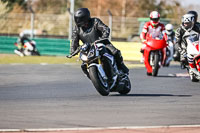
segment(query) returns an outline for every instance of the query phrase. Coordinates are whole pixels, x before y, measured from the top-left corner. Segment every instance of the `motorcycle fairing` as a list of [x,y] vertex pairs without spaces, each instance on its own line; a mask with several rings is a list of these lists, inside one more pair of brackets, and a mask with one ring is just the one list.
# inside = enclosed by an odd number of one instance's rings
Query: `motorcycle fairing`
[[114,57],[111,55],[107,53],[104,53],[103,56],[107,57],[111,62],[112,66],[114,63]]
[[164,41],[164,38],[161,40],[151,38],[147,38],[147,42],[146,45],[150,47],[151,47],[152,50],[162,49],[166,47],[168,44],[167,44],[165,39]]
[[151,51],[155,51],[157,50],[161,51],[162,57],[161,64],[163,65],[165,61],[166,57],[166,48],[168,45],[166,42],[165,38],[164,37],[161,39],[157,39],[151,38],[149,34],[147,34],[147,38],[146,38],[147,40],[145,44],[146,44],[146,46],[144,50],[144,63],[146,67],[148,73],[152,73],[152,66],[151,66],[149,61],[150,53]]
[[199,55],[195,56],[193,60],[194,60],[194,62],[196,65],[197,70],[200,72],[200,53]]
[[[189,43],[188,43],[187,50],[187,54],[190,55],[196,55],[200,54],[199,49],[199,42],[198,44],[195,42],[191,42]],[[190,41],[186,41],[188,42]]]
[[148,73],[152,73],[152,66],[150,64],[149,60],[151,48],[147,46],[146,45],[144,52],[144,63],[146,67]]

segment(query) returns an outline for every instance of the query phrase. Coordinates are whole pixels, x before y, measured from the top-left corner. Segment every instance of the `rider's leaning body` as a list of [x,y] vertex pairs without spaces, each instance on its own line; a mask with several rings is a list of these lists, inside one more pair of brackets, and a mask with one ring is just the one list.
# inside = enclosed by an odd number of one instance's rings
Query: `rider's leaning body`
[[[90,11],[86,8],[81,8],[77,10],[74,15],[75,24],[76,24],[73,30],[72,37],[71,50],[71,54],[73,54],[75,50],[79,47],[79,40],[80,40],[84,43],[93,43],[98,40],[103,39],[108,39],[110,34],[110,28],[106,25],[98,18],[91,18],[90,15]],[[118,68],[122,70],[123,72],[128,74],[129,70],[125,65],[122,58],[120,50],[119,50],[116,48],[111,44],[105,44],[107,49],[111,52],[114,57],[115,57]],[[82,67],[83,72],[88,75],[88,73],[85,65],[83,63],[81,67]]]

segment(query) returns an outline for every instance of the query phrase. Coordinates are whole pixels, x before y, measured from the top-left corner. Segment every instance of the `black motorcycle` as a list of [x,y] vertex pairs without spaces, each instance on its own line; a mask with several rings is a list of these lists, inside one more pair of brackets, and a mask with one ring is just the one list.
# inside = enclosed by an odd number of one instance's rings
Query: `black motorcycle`
[[72,55],[66,57],[70,58],[80,52],[80,56],[78,57],[84,62],[82,63],[86,65],[89,79],[90,79],[98,92],[103,96],[107,96],[111,92],[117,92],[121,94],[127,94],[130,92],[131,88],[131,83],[129,78],[127,74],[126,74],[121,70],[119,70],[116,64],[116,62],[113,56],[105,46],[105,44],[110,44],[110,42],[107,38],[102,40],[98,40],[93,43],[85,43],[78,48]]

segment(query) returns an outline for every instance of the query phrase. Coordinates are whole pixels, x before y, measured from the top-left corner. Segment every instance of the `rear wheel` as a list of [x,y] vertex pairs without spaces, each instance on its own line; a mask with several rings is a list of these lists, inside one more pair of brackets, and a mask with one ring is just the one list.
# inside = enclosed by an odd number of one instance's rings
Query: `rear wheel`
[[125,83],[124,87],[122,91],[119,91],[119,93],[124,95],[129,93],[131,89],[131,83],[129,77],[127,76],[125,80],[126,80]]
[[159,51],[156,51],[154,55],[153,61],[152,72],[152,76],[157,76],[159,67],[159,59],[160,59],[159,55]]
[[97,68],[96,66],[92,66],[89,68],[89,72],[90,78],[97,91],[103,96],[105,96],[109,95],[110,90],[108,84],[107,80],[103,79],[103,78],[97,69]]
[[199,82],[199,81],[194,74],[191,74],[190,77],[191,81],[194,82]]
[[33,51],[32,54],[32,55],[36,56],[40,56],[40,52],[36,50],[37,51]]

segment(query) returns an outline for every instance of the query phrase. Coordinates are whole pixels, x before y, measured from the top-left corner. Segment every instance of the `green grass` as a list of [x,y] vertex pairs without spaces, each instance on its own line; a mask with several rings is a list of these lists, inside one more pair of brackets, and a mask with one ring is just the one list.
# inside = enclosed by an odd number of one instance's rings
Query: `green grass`
[[[67,59],[66,57],[62,56],[32,56],[20,57],[14,54],[0,54],[0,64],[8,64],[15,63],[32,64],[38,64],[42,63],[53,64],[57,64],[74,63],[81,63],[81,61],[79,62],[77,62],[78,57],[77,56],[71,59]],[[141,47],[141,43],[131,42],[112,42],[114,46],[120,50],[122,54],[124,60],[127,61],[139,61],[141,57],[141,53],[139,52]]]
[[74,63],[78,63],[77,60],[78,58],[76,57],[69,59],[63,56],[30,56],[20,57],[16,55],[12,54],[0,54],[0,64],[10,64],[15,63],[32,64],[37,64],[44,63],[53,64],[57,64]]
[[[79,64],[79,66],[82,62],[81,61],[77,61],[78,59],[78,57],[76,56],[70,59],[67,58],[63,56],[29,56],[21,57],[14,54],[0,54],[0,64],[39,64],[43,63],[52,64],[64,64],[68,63]],[[137,68],[144,67],[144,64],[138,63],[137,60],[135,60],[136,62],[125,61],[125,65],[126,64],[128,68]]]

